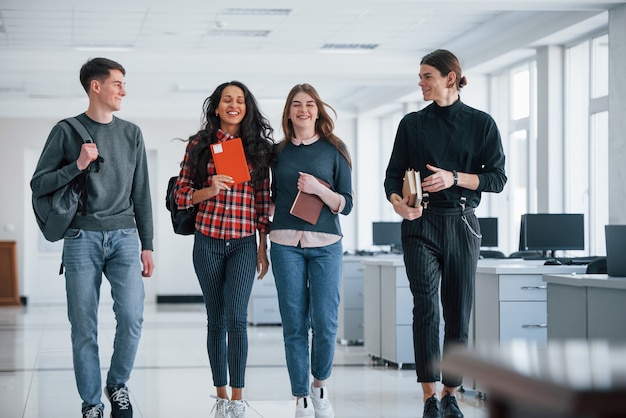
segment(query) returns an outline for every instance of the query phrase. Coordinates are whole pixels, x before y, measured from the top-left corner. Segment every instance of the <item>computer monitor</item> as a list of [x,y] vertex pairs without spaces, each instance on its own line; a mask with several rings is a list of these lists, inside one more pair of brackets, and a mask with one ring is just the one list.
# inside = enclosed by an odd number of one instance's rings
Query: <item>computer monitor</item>
[[373,241],[373,245],[381,246],[382,245],[387,245],[391,246],[391,251],[396,252],[401,251],[401,222],[372,222]]
[[584,250],[584,214],[526,214],[522,216],[520,232],[520,251],[542,251],[545,257],[554,257],[557,250]]
[[478,218],[480,226],[480,230],[482,237],[481,243],[481,247],[498,247],[498,218],[492,217],[488,217],[486,218]]

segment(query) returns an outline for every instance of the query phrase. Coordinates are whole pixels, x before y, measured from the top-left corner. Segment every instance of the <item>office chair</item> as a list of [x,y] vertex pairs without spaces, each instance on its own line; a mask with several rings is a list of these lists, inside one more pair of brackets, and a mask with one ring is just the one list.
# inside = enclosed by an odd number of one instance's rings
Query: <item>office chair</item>
[[480,253],[480,258],[481,258],[501,259],[506,258],[506,257],[504,253],[500,251],[494,250],[481,250]]
[[598,257],[593,260],[587,264],[586,274],[607,274],[607,262],[606,257]]
[[526,258],[524,257],[533,258],[541,258],[543,254],[539,251],[529,250],[521,250],[523,251],[519,251],[511,253],[508,257],[509,258]]

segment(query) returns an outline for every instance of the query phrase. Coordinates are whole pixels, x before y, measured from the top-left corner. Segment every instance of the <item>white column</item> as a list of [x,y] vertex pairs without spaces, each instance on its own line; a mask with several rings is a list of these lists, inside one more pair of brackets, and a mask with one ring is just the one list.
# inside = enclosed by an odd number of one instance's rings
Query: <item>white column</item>
[[621,5],[609,10],[609,200],[609,223],[614,224],[626,224],[626,103],[626,79],[623,74],[626,67],[626,5]]
[[563,164],[564,142],[563,115],[563,51],[561,46],[545,46],[537,49],[537,155],[537,212],[557,213],[562,212],[564,207],[564,173]]

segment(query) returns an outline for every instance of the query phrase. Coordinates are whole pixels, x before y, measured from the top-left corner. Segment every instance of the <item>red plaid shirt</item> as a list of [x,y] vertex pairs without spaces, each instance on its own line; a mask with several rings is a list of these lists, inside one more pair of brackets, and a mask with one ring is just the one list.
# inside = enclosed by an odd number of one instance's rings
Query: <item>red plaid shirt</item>
[[[198,215],[196,219],[196,230],[212,238],[230,240],[254,235],[257,229],[260,233],[268,234],[270,227],[269,215],[270,211],[270,184],[269,171],[262,182],[254,188],[249,181],[233,185],[230,191],[222,191],[217,195],[198,204]],[[198,144],[199,139],[195,138],[188,143],[186,150],[182,167],[176,183],[176,202],[180,210],[188,209],[193,206],[192,199],[193,193],[197,190],[211,186],[211,176],[217,174],[213,160],[209,161],[207,168],[209,177],[200,188],[194,184],[188,163],[189,149]],[[219,143],[235,137],[219,129],[217,136]]]

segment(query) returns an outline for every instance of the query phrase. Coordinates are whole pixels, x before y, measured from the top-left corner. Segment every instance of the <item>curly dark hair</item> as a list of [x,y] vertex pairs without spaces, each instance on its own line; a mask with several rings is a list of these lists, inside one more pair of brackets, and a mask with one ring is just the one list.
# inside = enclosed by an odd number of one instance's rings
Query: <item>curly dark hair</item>
[[272,164],[274,141],[272,136],[273,129],[267,119],[260,111],[253,95],[245,85],[238,81],[231,81],[219,85],[211,95],[203,103],[203,127],[195,134],[189,137],[187,141],[198,140],[198,144],[189,150],[188,162],[193,178],[200,182],[205,182],[208,178],[207,165],[211,158],[210,145],[217,142],[216,134],[220,126],[220,119],[216,114],[216,110],[220,102],[224,89],[229,86],[235,86],[241,88],[244,93],[246,112],[240,127],[240,133],[247,161],[252,165],[251,182],[256,185],[266,177],[268,168]]

